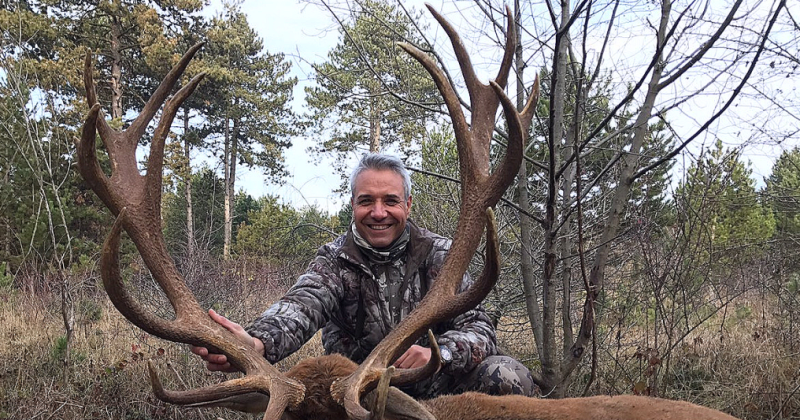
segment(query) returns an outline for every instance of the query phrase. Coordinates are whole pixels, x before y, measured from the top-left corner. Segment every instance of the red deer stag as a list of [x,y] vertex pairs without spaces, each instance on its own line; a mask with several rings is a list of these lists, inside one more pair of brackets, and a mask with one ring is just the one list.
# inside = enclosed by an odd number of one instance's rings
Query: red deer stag
[[[167,101],[167,97],[200,45],[193,46],[167,75],[133,123],[121,133],[110,128],[103,117],[95,91],[91,56],[87,54],[84,76],[89,111],[78,148],[78,168],[88,184],[117,218],[104,245],[100,271],[108,296],[123,315],[146,332],[171,341],[212,348],[226,355],[231,364],[243,372],[243,377],[197,389],[185,391],[164,391],[151,365],[150,374],[155,396],[169,403],[199,407],[219,406],[250,412],[265,411],[264,419],[297,418],[355,419],[379,418],[410,419],[576,419],[580,418],[653,419],[701,418],[732,419],[720,412],[682,402],[628,396],[583,398],[553,401],[511,396],[499,397],[470,393],[417,402],[390,385],[414,383],[439,369],[438,349],[434,348],[433,363],[419,369],[395,371],[390,365],[431,325],[453,317],[476,306],[492,288],[498,276],[497,234],[491,210],[516,175],[538,95],[538,81],[523,111],[518,112],[503,91],[508,79],[514,45],[513,25],[508,26],[505,52],[497,78],[488,85],[478,82],[468,56],[453,27],[429,7],[450,38],[463,74],[471,102],[471,120],[468,124],[455,91],[444,74],[430,57],[408,44],[400,45],[428,69],[441,93],[454,125],[459,158],[462,200],[459,221],[452,247],[439,275],[421,304],[374,349],[361,366],[337,355],[305,359],[283,374],[263,357],[210,318],[193,297],[167,251],[161,230],[160,207],[164,143],[178,108],[203,78],[198,75]],[[176,318],[167,321],[146,311],[126,292],[119,270],[119,240],[123,228],[132,239],[147,266],[173,306]],[[495,171],[489,174],[489,147],[498,106],[502,105],[508,126],[509,139],[506,154]],[[455,294],[470,259],[477,249],[484,227],[487,231],[486,264],[482,275],[467,292]],[[146,174],[141,176],[135,160],[136,145],[161,104],[165,106],[153,137]],[[99,167],[94,144],[98,132],[112,163],[109,177]],[[375,409],[372,414],[363,405]]]

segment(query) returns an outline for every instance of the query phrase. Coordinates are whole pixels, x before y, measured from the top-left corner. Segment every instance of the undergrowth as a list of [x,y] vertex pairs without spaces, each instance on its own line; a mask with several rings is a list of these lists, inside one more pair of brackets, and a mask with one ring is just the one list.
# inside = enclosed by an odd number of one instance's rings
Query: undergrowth
[[[0,419],[254,419],[262,417],[220,409],[189,409],[166,404],[153,397],[147,378],[147,361],[153,361],[167,389],[186,389],[220,382],[233,376],[207,372],[200,359],[190,353],[187,346],[168,342],[146,334],[125,320],[110,303],[102,291],[90,290],[75,298],[76,320],[68,357],[59,299],[54,294],[25,292],[6,288],[0,294]],[[599,337],[598,370],[589,394],[637,393],[638,383],[655,384],[653,395],[687,401],[722,410],[742,419],[800,419],[799,371],[800,349],[793,348],[797,340],[786,341],[780,318],[769,314],[769,302],[743,298],[737,304],[737,315],[729,318],[714,317],[674,347],[669,355],[645,356],[649,338],[643,331],[629,327],[622,340],[614,341],[605,336]],[[225,283],[224,293],[201,300],[201,305],[218,308],[239,323],[247,323],[285,291],[288,283],[258,285],[248,277],[220,273],[217,281]],[[534,370],[538,368],[535,347],[523,320],[503,318],[499,327],[499,341],[504,350],[526,362]],[[285,371],[301,358],[323,354],[318,336],[296,354],[278,365]],[[589,377],[590,360],[586,359],[575,375],[569,396],[580,395]],[[154,298],[149,304],[168,315],[171,308],[163,301]],[[221,288],[209,281],[198,287]],[[206,290],[198,295],[216,295]]]

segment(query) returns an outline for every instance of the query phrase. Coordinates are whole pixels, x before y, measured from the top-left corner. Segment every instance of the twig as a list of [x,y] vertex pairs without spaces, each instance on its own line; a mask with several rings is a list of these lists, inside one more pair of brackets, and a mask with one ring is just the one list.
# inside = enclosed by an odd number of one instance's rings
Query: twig
[[[781,403],[781,404],[776,412],[771,418],[770,420],[775,420],[782,412],[784,407],[788,402],[800,389],[800,382],[799,380],[797,384],[795,387],[790,393]],[[798,376],[800,376],[800,371],[798,371]]]

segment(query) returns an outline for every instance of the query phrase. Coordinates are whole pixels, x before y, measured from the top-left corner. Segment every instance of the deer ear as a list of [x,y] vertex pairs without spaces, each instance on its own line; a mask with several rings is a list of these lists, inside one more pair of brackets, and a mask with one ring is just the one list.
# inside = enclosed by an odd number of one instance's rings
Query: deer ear
[[[250,393],[242,394],[199,403],[184,405],[188,407],[203,408],[220,407],[247,413],[262,413],[266,411],[269,401],[269,396],[258,392],[252,392]],[[282,420],[294,420],[290,417],[282,417]],[[284,413],[284,416],[289,415]]]
[[[385,417],[389,419],[398,420],[437,420],[421,403],[395,387],[389,387],[387,400],[385,410]],[[369,408],[372,412],[376,411],[374,406],[377,398],[377,390],[373,390],[365,395],[362,399],[363,406]]]

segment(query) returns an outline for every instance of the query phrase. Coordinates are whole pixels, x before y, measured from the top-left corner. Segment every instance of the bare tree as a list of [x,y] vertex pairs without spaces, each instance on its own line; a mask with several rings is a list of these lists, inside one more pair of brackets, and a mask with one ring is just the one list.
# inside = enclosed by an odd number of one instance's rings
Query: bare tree
[[[631,196],[639,188],[647,188],[648,177],[698,138],[707,134],[748,87],[767,46],[780,41],[769,38],[785,4],[737,1],[723,5],[717,2],[693,2],[688,5],[674,5],[670,0],[631,5],[614,2],[587,1],[555,3],[517,5],[517,16],[526,52],[518,52],[518,71],[539,62],[546,76],[544,92],[548,97],[545,113],[533,135],[545,144],[531,142],[526,155],[530,171],[520,171],[517,199],[520,210],[521,268],[527,310],[543,369],[534,378],[545,395],[563,396],[579,363],[593,347],[596,300],[606,281],[606,268],[614,256],[617,239],[626,227],[626,216],[631,204],[640,205]],[[654,155],[647,147],[654,141],[654,125],[664,123],[675,140],[672,149]],[[501,8],[493,2],[474,2],[494,28]],[[573,307],[576,298],[584,300],[580,308]],[[602,96],[607,106],[599,106],[598,95]],[[539,250],[538,264],[532,250]],[[610,90],[605,90],[607,80],[611,80]],[[711,95],[715,101],[701,100]],[[542,238],[542,248],[534,238]],[[669,123],[680,122],[680,129]]]
[[[721,136],[735,140],[736,132],[752,128],[752,122],[742,128],[738,104],[758,96],[760,82],[767,79],[757,76],[770,66],[771,57],[786,56],[796,42],[787,35],[798,28],[784,1],[698,1],[678,5],[669,0],[652,2],[575,1],[537,3],[515,2],[515,15],[520,41],[516,52],[517,100],[525,99],[524,81],[537,72],[542,78],[545,100],[540,105],[513,196],[506,201],[515,214],[507,221],[512,243],[506,245],[519,256],[518,283],[505,278],[502,305],[523,301],[542,369],[533,376],[545,396],[564,396],[580,363],[594,350],[596,301],[606,282],[606,268],[626,254],[615,247],[630,225],[630,212],[662,198],[652,191],[670,182],[667,173],[673,159],[698,139]],[[472,25],[474,39],[493,39],[501,43],[503,9],[500,1],[476,0],[449,5],[444,12],[446,16],[464,16],[462,26]],[[447,69],[451,59],[434,34],[424,33],[421,38],[434,47],[428,52]],[[500,148],[504,146],[505,128],[498,124],[495,137]],[[472,47],[480,54],[491,49],[477,45]],[[497,57],[484,57],[485,62],[495,61]],[[586,391],[593,381],[591,374]]]
[[[74,152],[70,139],[70,131],[62,129],[64,125],[64,113],[53,98],[45,93],[38,96],[32,95],[30,86],[37,86],[36,74],[31,74],[11,56],[3,56],[0,60],[0,66],[3,70],[3,80],[0,87],[6,99],[0,106],[3,122],[0,126],[2,143],[16,158],[2,164],[5,178],[13,177],[18,182],[23,182],[23,174],[27,174],[29,183],[27,202],[32,203],[32,213],[24,216],[33,220],[29,225],[32,231],[24,235],[14,235],[23,261],[17,264],[17,269],[23,266],[34,271],[41,271],[44,279],[51,275],[56,279],[55,286],[60,294],[61,306],[60,310],[65,334],[60,354],[65,365],[70,361],[70,350],[75,322],[73,296],[75,286],[68,268],[74,262],[73,249],[73,235],[69,230],[70,210],[70,168]],[[42,227],[47,232],[35,232]],[[15,210],[12,202],[10,213]],[[12,241],[9,234],[7,245]]]

